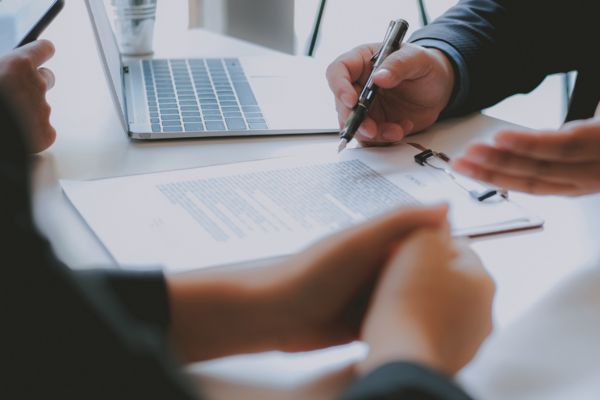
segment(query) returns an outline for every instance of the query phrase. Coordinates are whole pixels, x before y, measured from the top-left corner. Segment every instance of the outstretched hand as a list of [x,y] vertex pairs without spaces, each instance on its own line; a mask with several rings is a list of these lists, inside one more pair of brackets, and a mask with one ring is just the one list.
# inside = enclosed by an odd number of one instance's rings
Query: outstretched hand
[[455,161],[453,167],[460,173],[506,189],[540,195],[554,195],[577,196],[600,192],[600,115],[588,120],[575,121],[564,125],[560,130],[536,133],[519,131],[502,131],[496,136],[494,145],[474,144],[468,148],[465,155]]
[[[374,82],[380,89],[370,109],[367,117],[359,129],[356,137],[364,146],[387,145],[398,141],[408,134],[418,132],[432,125],[449,102],[454,86],[454,72],[451,64],[442,52],[412,44],[404,44],[400,49],[388,57],[374,76]],[[341,129],[344,125],[371,73],[373,64],[370,60],[382,44],[370,44],[358,47],[336,59],[327,69],[327,79],[336,99],[336,106]]]
[[51,42],[43,40],[39,40],[14,50],[0,58],[0,91],[7,100],[20,120],[25,136],[25,140],[30,152],[37,153],[46,149],[54,143],[56,136],[56,132],[49,122],[51,110],[46,100],[45,93],[54,86],[55,80],[54,74],[50,70],[39,67],[54,56],[55,49]]

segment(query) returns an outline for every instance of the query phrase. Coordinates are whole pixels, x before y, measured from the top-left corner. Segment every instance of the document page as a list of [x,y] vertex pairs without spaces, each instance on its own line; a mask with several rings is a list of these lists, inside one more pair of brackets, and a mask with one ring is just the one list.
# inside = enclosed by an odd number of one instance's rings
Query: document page
[[126,268],[141,268],[160,265],[173,272],[235,263],[296,253],[322,237],[406,205],[433,204],[445,201],[451,204],[450,219],[454,235],[483,233],[515,226],[526,226],[540,221],[524,209],[497,196],[483,202],[475,200],[442,171],[415,163],[413,156],[421,151],[405,145],[386,148],[347,150],[338,155],[335,151],[304,157],[291,157],[94,181],[60,181],[65,193],[120,265]]

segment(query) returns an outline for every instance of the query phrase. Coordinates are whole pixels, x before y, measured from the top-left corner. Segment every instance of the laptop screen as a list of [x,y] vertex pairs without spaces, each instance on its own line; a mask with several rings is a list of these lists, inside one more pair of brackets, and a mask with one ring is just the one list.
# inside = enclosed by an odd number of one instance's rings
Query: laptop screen
[[111,94],[117,106],[117,110],[126,131],[128,130],[127,124],[125,119],[123,81],[123,71],[121,58],[117,42],[111,26],[103,0],[86,0],[98,48],[99,53],[111,92]]
[[0,56],[5,55],[19,45],[23,40],[37,24],[56,1],[57,0],[0,0]]

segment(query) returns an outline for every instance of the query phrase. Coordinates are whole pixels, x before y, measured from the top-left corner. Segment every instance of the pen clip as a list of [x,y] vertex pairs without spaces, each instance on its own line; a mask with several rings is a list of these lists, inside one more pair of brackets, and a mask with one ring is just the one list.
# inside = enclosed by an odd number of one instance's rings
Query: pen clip
[[398,21],[392,20],[389,26],[383,41],[382,44],[381,48],[372,56],[370,60],[371,62],[375,62],[379,56],[385,44],[389,38],[394,27],[397,22]]

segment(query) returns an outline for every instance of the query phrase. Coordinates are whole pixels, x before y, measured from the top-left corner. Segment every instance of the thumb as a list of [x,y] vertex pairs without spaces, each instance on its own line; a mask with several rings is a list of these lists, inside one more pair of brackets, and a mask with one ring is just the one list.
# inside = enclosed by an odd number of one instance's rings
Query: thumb
[[27,44],[13,51],[15,54],[19,54],[23,57],[29,59],[35,68],[38,68],[53,57],[55,53],[55,48],[53,44],[49,41],[45,40],[38,40]]
[[415,258],[420,260],[429,268],[434,267],[438,268],[441,266],[439,262],[427,262],[431,260],[445,261],[449,258],[453,258],[457,256],[456,252],[453,246],[450,225],[446,220],[438,226],[429,226],[421,228],[410,235],[406,240],[404,247],[407,249],[412,248],[409,252],[413,252]]
[[432,226],[423,227],[412,232],[395,250],[389,258],[383,273],[379,279],[380,292],[386,297],[395,294],[399,288],[410,286],[415,280],[435,276],[457,255],[451,245],[452,241],[449,228],[445,223],[436,227]]
[[45,81],[46,85],[46,90],[48,91],[52,89],[54,87],[55,83],[55,77],[54,73],[50,70],[46,68],[39,68],[39,72],[43,80]]
[[454,249],[456,256],[453,262],[454,268],[466,271],[475,272],[479,272],[486,273],[484,268],[481,260],[473,250],[469,246],[469,240],[465,238],[452,239],[452,245]]
[[373,76],[373,82],[378,86],[382,88],[389,89],[395,87],[405,80],[410,79],[416,79],[421,77],[431,70],[431,63],[435,62],[434,58],[429,57],[425,49],[419,46],[411,44],[404,44],[401,49],[393,53],[386,59]]
[[594,117],[600,117],[600,103],[599,103],[595,111]]

